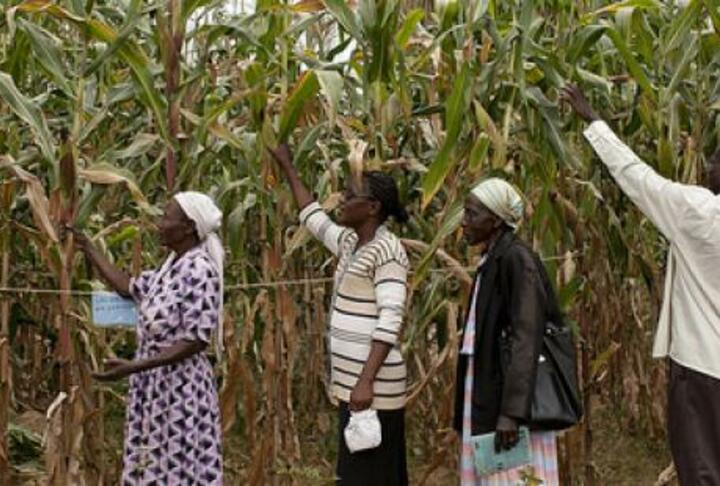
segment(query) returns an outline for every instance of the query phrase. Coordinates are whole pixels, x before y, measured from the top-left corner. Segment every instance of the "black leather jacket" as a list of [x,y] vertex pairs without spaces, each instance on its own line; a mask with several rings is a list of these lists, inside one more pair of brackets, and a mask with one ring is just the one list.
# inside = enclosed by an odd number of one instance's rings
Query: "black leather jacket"
[[[539,260],[536,254],[512,232],[508,231],[502,235],[491,250],[483,267],[476,305],[476,329],[474,349],[474,378],[472,392],[472,409],[471,426],[473,435],[495,431],[498,418],[500,414],[525,422],[529,419],[538,361],[548,309],[549,301],[539,269]],[[468,361],[467,356],[461,355],[458,360],[454,428],[461,432],[463,413],[463,394]]]

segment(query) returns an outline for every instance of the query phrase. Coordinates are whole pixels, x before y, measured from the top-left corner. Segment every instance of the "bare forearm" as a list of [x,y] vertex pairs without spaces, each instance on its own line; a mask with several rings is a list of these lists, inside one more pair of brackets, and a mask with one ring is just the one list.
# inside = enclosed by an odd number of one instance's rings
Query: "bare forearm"
[[125,273],[116,267],[95,247],[90,247],[85,250],[85,254],[89,257],[95,267],[106,282],[119,294],[125,297],[130,297],[129,291],[130,277]]
[[203,351],[206,347],[206,343],[199,341],[187,341],[183,340],[165,349],[156,355],[150,358],[134,361],[134,371],[139,372],[163,366],[167,366],[175,364]]
[[385,361],[392,347],[387,343],[379,341],[373,341],[372,344],[370,353],[359,378],[359,381],[365,381],[369,383],[373,383],[380,368]]
[[279,165],[289,184],[295,200],[299,208],[302,209],[313,202],[314,202],[314,198],[312,194],[302,181],[295,167],[290,164],[281,163]]

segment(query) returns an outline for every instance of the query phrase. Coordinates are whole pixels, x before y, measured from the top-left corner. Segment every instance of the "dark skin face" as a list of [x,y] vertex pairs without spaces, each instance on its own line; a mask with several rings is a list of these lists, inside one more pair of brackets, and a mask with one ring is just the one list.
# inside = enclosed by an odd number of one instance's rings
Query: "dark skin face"
[[711,155],[708,161],[708,170],[706,176],[706,185],[715,195],[720,194],[720,148]]
[[159,234],[162,244],[179,254],[183,254],[187,250],[196,246],[199,242],[194,224],[185,214],[179,204],[173,199],[166,205],[164,213],[158,224]]
[[496,236],[503,226],[503,221],[480,202],[474,195],[470,194],[466,199],[464,208],[464,212],[462,222],[463,235],[467,243],[472,246],[490,242]]
[[342,199],[338,208],[337,219],[338,223],[344,226],[357,230],[371,223],[376,227],[380,225],[381,204],[371,196],[365,187],[360,187],[354,182],[350,182],[343,193]]

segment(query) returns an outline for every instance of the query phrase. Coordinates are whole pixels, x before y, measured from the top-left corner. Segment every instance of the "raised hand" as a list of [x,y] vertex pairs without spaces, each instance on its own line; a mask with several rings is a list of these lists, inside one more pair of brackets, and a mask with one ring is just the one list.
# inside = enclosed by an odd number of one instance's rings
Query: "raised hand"
[[586,121],[590,122],[600,119],[594,111],[580,88],[573,84],[568,84],[562,88],[560,98],[572,107],[576,114]]
[[275,149],[269,149],[269,151],[273,157],[278,163],[282,169],[286,171],[289,168],[293,168],[292,164],[293,156],[287,143],[279,144]]
[[284,143],[279,145],[274,149],[268,148],[270,153],[276,161],[288,181],[298,206],[302,209],[314,201],[313,196],[301,180],[297,170],[293,164],[293,155],[288,145]]
[[79,247],[85,254],[94,247],[90,239],[82,232],[73,226],[68,224],[64,226],[65,231],[69,232],[73,234],[74,238],[75,245]]
[[84,253],[101,275],[117,293],[125,297],[129,297],[129,286],[130,278],[126,273],[119,269],[112,263],[98,250],[87,236],[76,228],[70,225],[65,225],[63,229],[65,231],[71,232],[74,236],[75,245]]

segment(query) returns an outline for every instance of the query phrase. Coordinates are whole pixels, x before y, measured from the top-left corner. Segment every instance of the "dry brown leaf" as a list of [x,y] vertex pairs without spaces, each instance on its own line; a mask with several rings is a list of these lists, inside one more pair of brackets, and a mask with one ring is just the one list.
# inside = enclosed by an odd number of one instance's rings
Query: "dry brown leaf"
[[657,479],[654,486],[665,486],[673,483],[673,481],[677,478],[677,474],[676,469],[674,463],[671,462],[660,474]]
[[109,169],[99,168],[91,168],[89,169],[82,169],[78,171],[79,176],[92,183],[102,185],[112,185],[122,183],[127,187],[136,203],[145,211],[151,214],[157,213],[150,205],[142,192],[135,182],[129,178],[119,173]]
[[37,177],[16,165],[13,159],[8,156],[0,156],[0,169],[4,168],[8,170],[26,185],[26,195],[32,209],[34,219],[40,230],[54,243],[59,241],[53,222],[51,220],[49,203],[43,187],[41,183]]
[[65,472],[64,458],[62,452],[64,448],[62,443],[63,439],[63,426],[64,404],[68,397],[65,392],[61,392],[47,409],[46,416],[46,428],[43,440],[45,455],[45,464],[49,479],[48,484],[61,484],[64,482]]
[[362,175],[364,168],[364,159],[366,150],[368,146],[368,143],[359,139],[352,139],[347,141],[348,146],[350,151],[347,158],[351,174],[352,179],[356,187],[362,187]]

